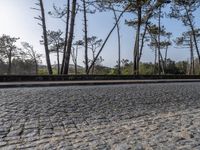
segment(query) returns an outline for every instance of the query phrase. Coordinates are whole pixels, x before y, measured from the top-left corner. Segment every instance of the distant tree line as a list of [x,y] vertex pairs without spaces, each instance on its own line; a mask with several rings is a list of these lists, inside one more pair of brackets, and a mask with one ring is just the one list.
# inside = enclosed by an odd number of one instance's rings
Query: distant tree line
[[[168,59],[166,60],[165,69],[165,74],[170,75],[174,74],[191,75],[190,68],[190,63],[189,65],[188,61],[180,61],[176,62],[170,59]],[[158,64],[151,63],[142,63],[142,61],[139,65],[140,69],[139,71],[141,75],[152,75],[159,74]],[[130,75],[132,72],[132,68],[133,62],[132,62],[127,59],[122,59],[121,64],[122,64],[121,69],[121,74],[126,75]],[[110,70],[109,74],[113,74],[117,75],[118,73],[118,65],[115,66],[115,67]],[[200,74],[200,69],[198,67],[198,61],[196,58],[194,67],[196,70],[196,74]]]
[[0,37],[0,74],[5,74],[9,75],[14,74],[38,74],[38,67],[41,62],[41,57],[42,55],[37,53],[36,50],[34,50],[33,46],[26,42],[22,42],[21,45],[22,45],[21,48],[17,47],[16,44],[17,40],[19,40],[19,38],[11,37],[8,35],[3,35],[1,36]]

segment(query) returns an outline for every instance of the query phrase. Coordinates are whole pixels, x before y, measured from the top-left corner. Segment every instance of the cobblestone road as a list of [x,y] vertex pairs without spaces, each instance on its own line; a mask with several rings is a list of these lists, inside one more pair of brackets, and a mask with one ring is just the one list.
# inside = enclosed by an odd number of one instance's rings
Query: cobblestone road
[[167,84],[144,84],[104,86],[66,87],[36,88],[24,88],[0,89],[0,149],[61,149],[65,150],[76,149],[109,149],[124,150],[129,149],[138,150],[155,149],[162,150],[169,149],[173,150],[178,149],[187,150],[200,150],[200,83],[169,83]]

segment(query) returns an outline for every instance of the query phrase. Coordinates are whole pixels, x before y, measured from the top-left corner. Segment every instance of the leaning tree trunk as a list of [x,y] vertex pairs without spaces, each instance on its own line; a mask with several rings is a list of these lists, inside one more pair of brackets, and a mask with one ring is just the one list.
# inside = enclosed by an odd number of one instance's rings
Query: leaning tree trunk
[[196,49],[199,61],[200,64],[200,55],[198,45],[196,38],[196,35],[194,31],[193,32],[193,36]]
[[161,52],[158,53],[160,53],[160,57],[161,65],[162,73],[165,74],[165,66],[164,68],[165,64],[165,63]]
[[198,57],[199,63],[200,65],[200,54],[197,41],[196,35],[195,31],[194,26],[190,17],[187,7],[185,7],[186,12],[188,21],[189,21],[189,25],[191,29],[194,42],[196,50]]
[[106,44],[109,38],[116,27],[121,18],[126,11],[129,7],[128,5],[121,13],[118,18],[113,27],[107,36],[100,49],[95,57],[95,58],[91,63],[88,69],[88,73],[89,73],[93,66],[94,64],[95,66],[95,63],[99,56]]
[[52,69],[51,63],[50,61],[49,50],[48,45],[47,32],[46,28],[45,13],[43,3],[43,1],[41,0],[39,0],[40,4],[41,11],[41,15],[42,19],[41,17],[43,31],[44,45],[45,48],[46,60],[48,72],[51,76],[52,72],[53,74]]
[[86,10],[87,12],[86,8],[86,4],[85,0],[83,0],[83,6],[84,20],[84,32],[85,36],[84,34],[85,48],[85,73],[88,74],[88,37],[87,22],[87,14]]
[[200,65],[200,54],[197,41],[196,36],[196,34],[193,26],[191,26],[193,38],[196,50],[198,57],[199,63]]
[[70,57],[72,45],[74,32],[75,21],[76,13],[76,0],[73,0],[72,3],[71,19],[70,29],[69,36],[67,44],[67,48],[65,61],[64,66],[64,72],[62,73],[67,74],[68,74],[69,69]]
[[112,8],[114,14],[114,18],[117,23],[117,29],[118,43],[118,75],[121,75],[121,43],[120,32],[119,23],[117,21],[117,16],[116,12],[114,8]]
[[144,30],[143,34],[141,38],[141,44],[139,54],[139,62],[141,59],[144,46],[144,42],[147,31],[148,25],[149,20],[151,16],[149,14],[149,16],[146,21],[145,24]]
[[65,36],[65,40],[63,52],[63,56],[61,68],[61,72],[59,73],[63,74],[64,72],[64,66],[66,55],[67,46],[68,36],[69,25],[70,13],[70,0],[68,0],[67,3],[67,12],[66,23]]
[[58,74],[60,74],[60,59],[59,50],[59,46],[58,46],[56,51],[57,53],[57,64],[58,70]]

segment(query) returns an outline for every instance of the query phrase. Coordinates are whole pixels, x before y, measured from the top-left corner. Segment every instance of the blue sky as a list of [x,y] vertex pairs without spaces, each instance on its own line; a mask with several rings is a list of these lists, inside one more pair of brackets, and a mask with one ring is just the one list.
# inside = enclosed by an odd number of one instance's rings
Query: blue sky
[[[12,36],[21,37],[20,41],[26,41],[33,45],[36,50],[40,53],[44,54],[44,49],[42,45],[40,45],[39,41],[41,38],[42,31],[40,26],[37,25],[37,21],[33,18],[40,13],[36,11],[29,8],[35,7],[34,3],[38,0],[0,0],[0,35],[7,34]],[[112,27],[114,23],[113,17],[113,13],[98,13],[93,15],[89,15],[88,19],[89,29],[89,36],[96,36],[100,38],[105,39],[105,38]],[[124,18],[134,18],[134,14],[126,14],[120,23],[121,27],[120,29],[122,41],[122,57],[127,59],[132,60],[134,40],[135,32],[133,28],[124,25]],[[116,30],[112,35],[107,44],[101,55],[103,56],[104,60],[103,64],[110,67],[116,64],[117,56],[117,41]],[[180,22],[170,19],[161,20],[163,25],[165,25],[168,31],[173,33],[173,38],[180,35],[185,29]],[[174,60],[185,60],[189,59],[189,50],[185,49],[176,49],[174,46],[169,48],[169,57]],[[47,15],[47,28],[53,30],[64,29],[64,23]],[[82,39],[83,35],[82,28],[83,30],[82,19],[83,21],[82,14],[77,15],[75,31],[76,39],[74,40]],[[149,62],[154,60],[154,56],[153,52],[149,47],[145,47],[142,59],[143,62]],[[53,3],[57,4],[61,6],[65,4],[65,0],[44,0],[45,7],[46,11],[51,10]],[[79,50],[79,64],[83,66],[82,62],[84,57],[83,50]],[[52,55],[52,64],[54,64],[56,60],[54,55]],[[196,20],[199,20],[199,15],[195,15],[197,16]],[[199,9],[196,14],[200,13]],[[42,63],[45,63],[44,58]],[[197,21],[196,27],[199,23]]]

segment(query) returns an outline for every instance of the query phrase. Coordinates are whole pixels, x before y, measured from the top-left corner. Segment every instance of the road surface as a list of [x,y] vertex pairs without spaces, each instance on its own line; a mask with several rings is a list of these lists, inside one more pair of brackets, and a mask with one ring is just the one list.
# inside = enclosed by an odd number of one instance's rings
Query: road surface
[[200,150],[200,83],[163,83],[159,84],[108,85],[90,86],[79,86],[28,88],[12,88],[8,89],[4,88],[0,89],[0,149],[86,149],[114,149],[118,150],[135,149],[139,150],[148,149],[169,149],[173,150],[178,149],[183,149],[188,150],[193,149]]

